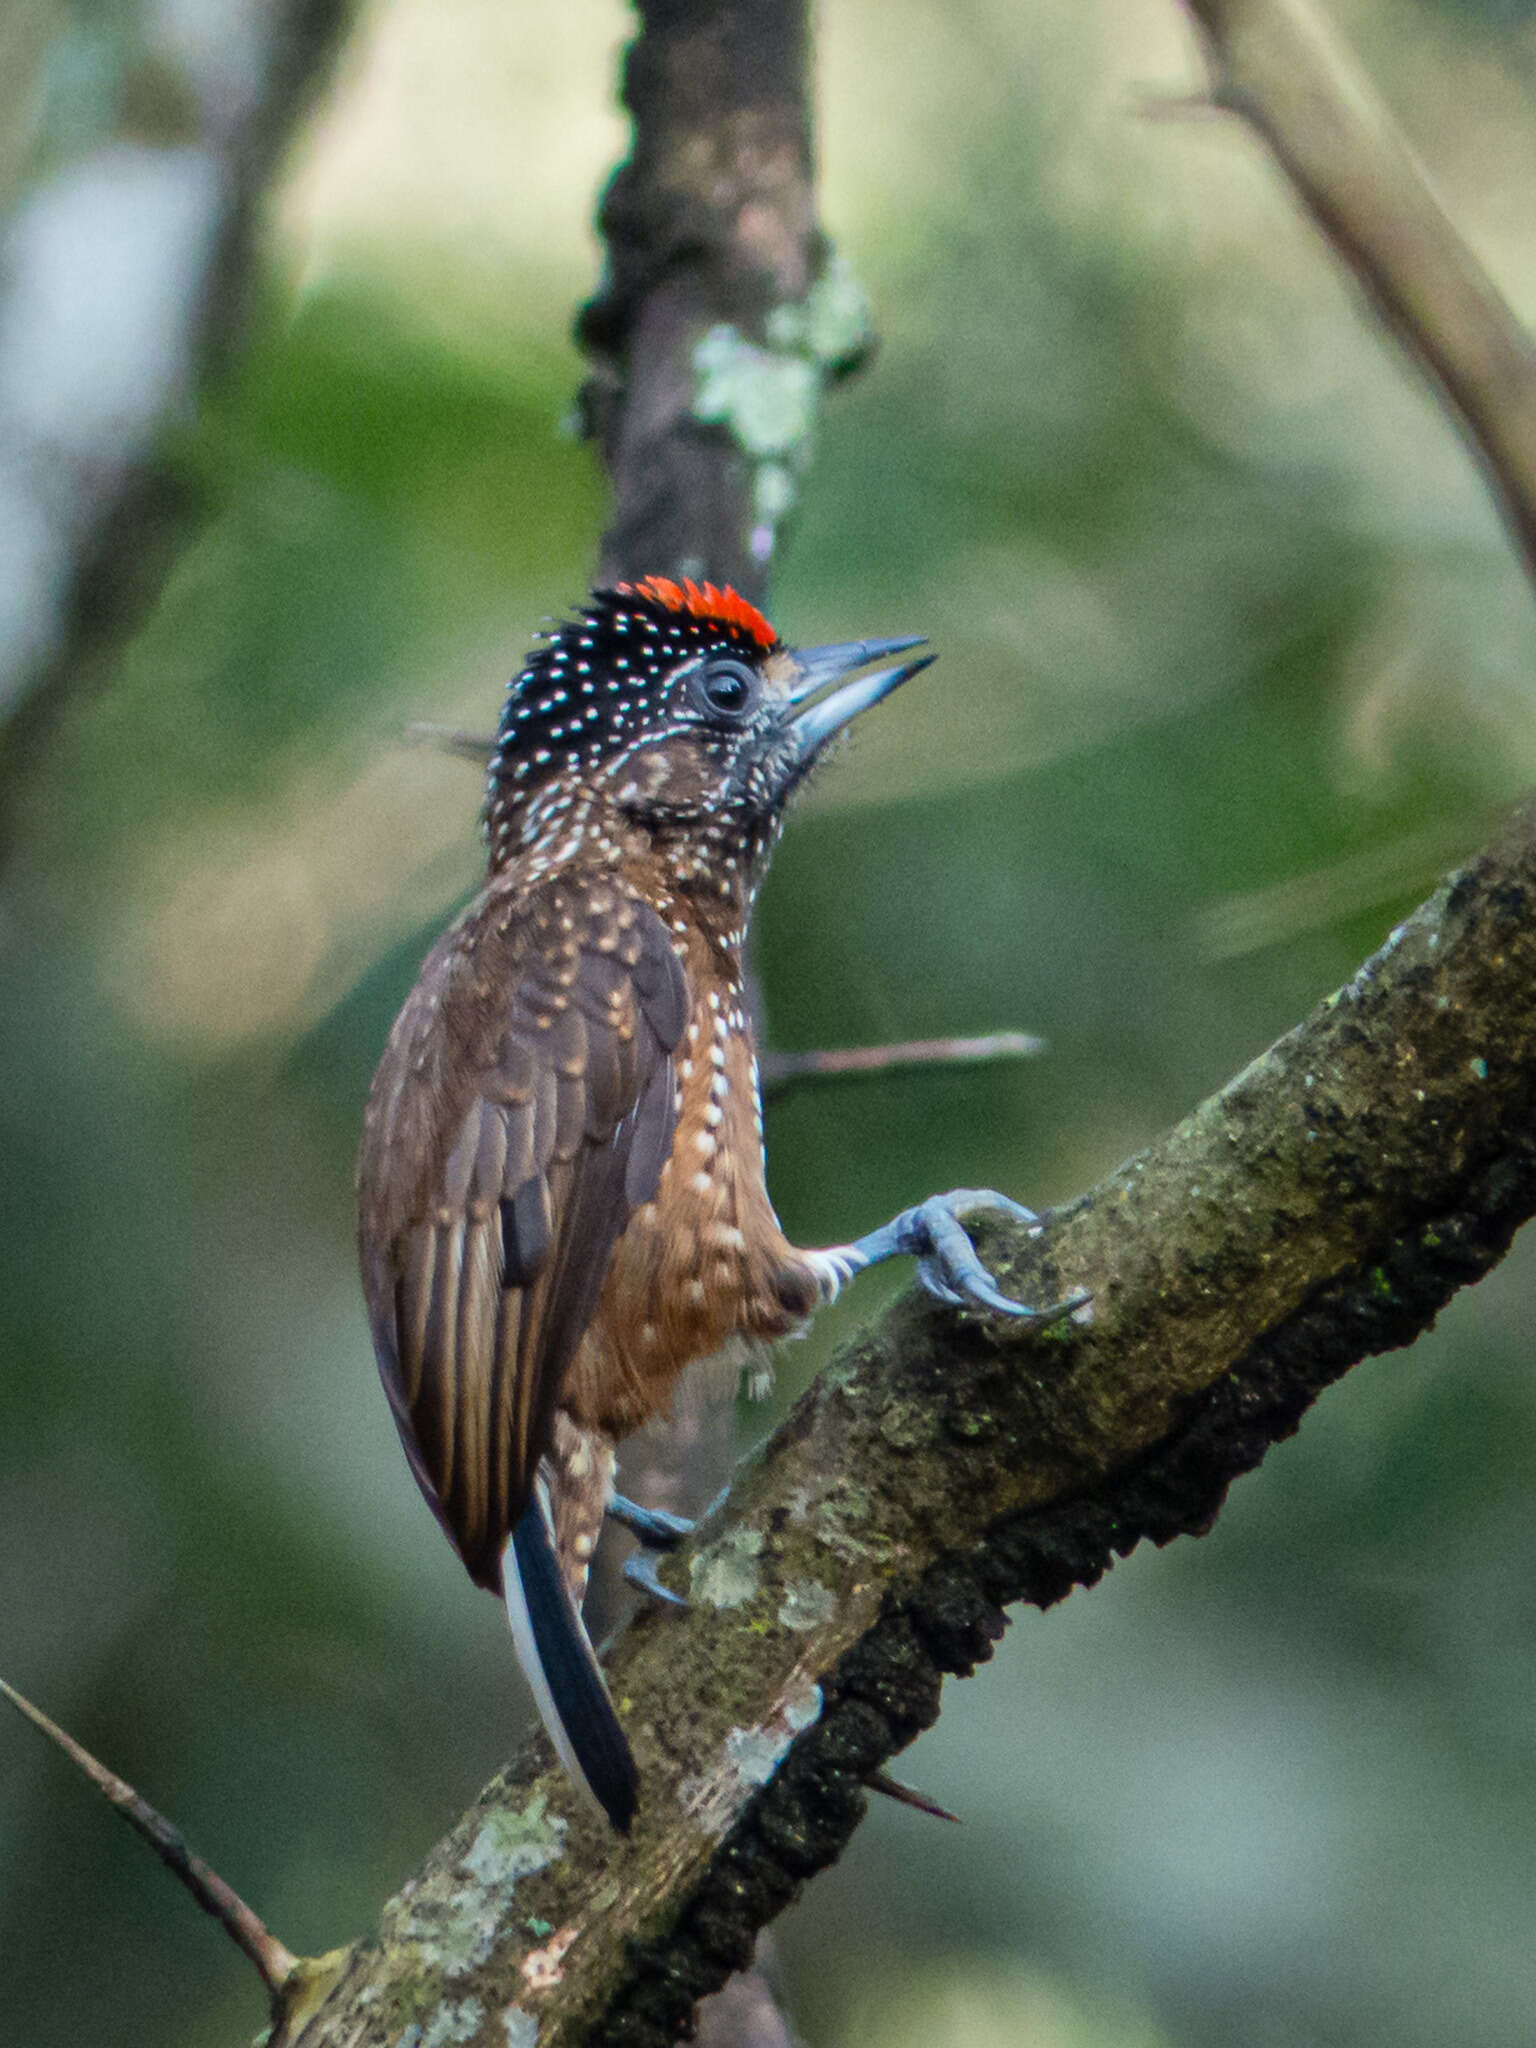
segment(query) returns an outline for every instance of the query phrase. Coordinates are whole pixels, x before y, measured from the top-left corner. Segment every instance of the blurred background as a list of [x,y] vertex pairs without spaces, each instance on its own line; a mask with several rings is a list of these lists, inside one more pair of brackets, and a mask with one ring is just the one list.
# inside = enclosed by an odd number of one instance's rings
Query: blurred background
[[[471,1589],[409,1482],[375,1378],[352,1259],[351,1163],[371,1067],[427,943],[480,872],[474,768],[401,741],[416,717],[488,729],[532,632],[584,592],[606,508],[593,456],[564,429],[580,373],[568,325],[597,272],[592,197],[626,145],[612,87],[631,15],[605,0],[513,11],[487,0],[375,0],[271,190],[251,344],[174,430],[201,523],[133,644],[30,752],[0,879],[0,1669],[176,1820],[291,1948],[314,1953],[358,1935],[516,1741],[528,1711],[498,1608]],[[1151,118],[1148,100],[1198,83],[1195,47],[1174,0],[826,0],[817,36],[824,219],[871,293],[883,344],[872,371],[833,396],[772,605],[791,639],[925,631],[943,662],[862,729],[796,817],[760,911],[760,956],[773,1040],[786,1049],[1018,1027],[1050,1038],[1048,1060],[811,1086],[771,1111],[772,1187],[793,1238],[847,1237],[937,1187],[991,1183],[1039,1205],[1071,1197],[1187,1110],[1335,986],[1536,777],[1536,614],[1459,436],[1372,324],[1250,138],[1225,119]],[[1236,1493],[1209,1539],[1141,1553],[1046,1617],[1029,1611],[900,1768],[965,1819],[949,1829],[885,1804],[778,1928],[788,2007],[809,2048],[1522,2047],[1536,2037],[1536,1258],[1529,1240],[1418,1347],[1353,1373]],[[229,2048],[264,2018],[248,1967],[60,1759],[10,1716],[0,1722],[0,1969],[8,2044]],[[1333,9],[1510,299],[1536,320],[1536,10],[1528,0],[1341,0]],[[10,3],[5,194],[25,189],[40,104],[132,10]],[[897,1275],[873,1277],[782,1361],[774,1406],[737,1417],[744,1442],[778,1413]],[[216,35],[217,0],[151,10]]]

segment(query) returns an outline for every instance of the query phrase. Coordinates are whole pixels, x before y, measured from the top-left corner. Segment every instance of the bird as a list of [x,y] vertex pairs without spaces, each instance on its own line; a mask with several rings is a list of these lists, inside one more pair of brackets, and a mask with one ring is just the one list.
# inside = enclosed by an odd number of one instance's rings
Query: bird
[[666,1405],[682,1369],[733,1344],[763,1349],[793,1331],[867,1265],[915,1254],[921,1281],[944,1302],[1027,1319],[1056,1318],[1072,1304],[1034,1310],[1003,1295],[980,1261],[960,1219],[988,1206],[1033,1222],[1030,1211],[986,1189],[932,1197],[850,1244],[805,1250],[788,1241],[769,1198],[744,957],[752,909],[792,797],[847,725],[930,665],[913,636],[790,649],[755,605],[730,588],[656,575],[599,589],[545,634],[509,688],[487,776],[485,885],[430,951],[388,1038],[368,1099],[357,1173],[359,1262],[377,1364],[412,1474],[475,1584],[505,1599],[517,1656],[563,1764],[620,1833],[629,1831],[640,1797],[637,1766],[580,1615],[590,1562],[609,1511],[658,1544],[689,1526],[616,1494],[616,1444]]

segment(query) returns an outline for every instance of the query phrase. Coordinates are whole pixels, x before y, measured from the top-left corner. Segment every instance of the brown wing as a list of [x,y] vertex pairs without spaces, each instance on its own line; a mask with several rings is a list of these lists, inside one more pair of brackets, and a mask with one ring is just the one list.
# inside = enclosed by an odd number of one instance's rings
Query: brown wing
[[684,974],[660,917],[606,880],[547,882],[525,893],[488,890],[431,953],[393,1032],[373,1084],[358,1171],[360,1257],[380,1371],[416,1478],[476,1581],[499,1591],[504,1540],[523,1509],[550,1434],[561,1385],[593,1313],[629,1214],[653,1195],[677,1125],[674,1055],[690,1009]]

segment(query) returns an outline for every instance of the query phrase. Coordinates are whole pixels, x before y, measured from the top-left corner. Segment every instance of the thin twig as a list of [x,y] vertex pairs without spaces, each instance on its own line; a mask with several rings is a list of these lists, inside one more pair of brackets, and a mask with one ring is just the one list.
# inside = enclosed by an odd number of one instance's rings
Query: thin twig
[[883,1769],[870,1773],[865,1782],[869,1789],[931,1817],[959,1824],[959,1816],[919,1790],[892,1776]]
[[1363,285],[1389,330],[1427,368],[1466,429],[1522,553],[1528,576],[1536,582],[1536,346],[1442,207],[1405,139],[1342,43],[1306,0],[1187,0],[1205,38],[1219,102],[1242,117],[1263,138],[1314,221]]
[[282,2011],[284,1989],[299,1960],[269,1931],[251,1908],[191,1849],[178,1829],[145,1801],[128,1783],[111,1771],[22,1694],[0,1678],[0,1695],[60,1749],[113,1805],[208,1914],[217,1920],[258,1971],[272,2001],[274,2015]]
[[1164,90],[1145,89],[1134,92],[1130,97],[1131,111],[1141,118],[1151,121],[1197,121],[1216,117],[1227,118],[1230,110],[1224,106],[1209,92],[1172,92]]
[[924,1039],[875,1046],[793,1052],[768,1051],[760,1056],[760,1072],[765,1094],[780,1095],[801,1081],[880,1072],[907,1066],[976,1063],[1044,1055],[1049,1049],[1045,1038],[1018,1031],[1006,1031],[977,1037]]
[[405,738],[409,744],[431,745],[455,757],[467,760],[484,770],[497,746],[496,736],[476,733],[432,721],[412,721],[405,728]]

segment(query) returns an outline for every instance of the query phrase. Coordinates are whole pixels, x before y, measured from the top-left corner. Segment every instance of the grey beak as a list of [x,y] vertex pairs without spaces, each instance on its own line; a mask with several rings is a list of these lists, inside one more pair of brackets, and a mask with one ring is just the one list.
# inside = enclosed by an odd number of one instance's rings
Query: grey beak
[[796,658],[802,675],[790,694],[790,702],[806,706],[794,716],[790,728],[800,762],[806,763],[842,728],[934,661],[932,654],[860,677],[819,698],[817,693],[849,672],[924,644],[922,635],[891,639],[838,643],[801,651]]

